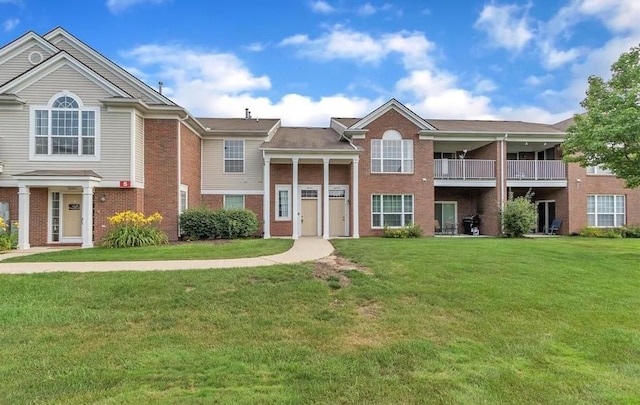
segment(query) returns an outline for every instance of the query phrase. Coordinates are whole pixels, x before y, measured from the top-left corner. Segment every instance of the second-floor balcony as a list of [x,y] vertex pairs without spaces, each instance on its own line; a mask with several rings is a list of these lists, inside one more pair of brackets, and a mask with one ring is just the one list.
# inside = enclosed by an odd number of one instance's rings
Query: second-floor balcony
[[566,164],[560,160],[507,160],[507,180],[566,180]]
[[496,160],[462,159],[434,159],[435,174],[434,172],[435,179],[454,180],[490,180],[496,178],[495,170]]

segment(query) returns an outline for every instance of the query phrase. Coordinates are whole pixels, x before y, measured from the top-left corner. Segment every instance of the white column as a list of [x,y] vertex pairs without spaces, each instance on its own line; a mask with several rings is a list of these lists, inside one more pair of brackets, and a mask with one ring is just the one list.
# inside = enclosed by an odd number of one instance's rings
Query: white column
[[298,183],[298,166],[299,158],[295,157],[291,159],[293,164],[292,197],[292,239],[298,239],[300,233],[299,229],[300,225],[299,198]]
[[324,168],[323,178],[324,182],[323,183],[323,239],[329,239],[329,166],[330,158],[323,158],[323,170]]
[[82,205],[82,248],[88,248],[93,247],[93,188],[88,186],[83,186]]
[[30,249],[29,238],[29,222],[30,208],[29,210],[30,202],[30,193],[28,187],[20,187],[18,192],[19,198],[19,213],[18,220],[19,224],[18,237],[18,249]]
[[351,203],[353,219],[353,225],[352,238],[359,238],[359,158],[353,158],[352,163],[352,198]]
[[270,157],[264,157],[263,178],[263,219],[264,223],[263,228],[264,238],[266,239],[270,238],[270,215],[271,211],[270,202]]

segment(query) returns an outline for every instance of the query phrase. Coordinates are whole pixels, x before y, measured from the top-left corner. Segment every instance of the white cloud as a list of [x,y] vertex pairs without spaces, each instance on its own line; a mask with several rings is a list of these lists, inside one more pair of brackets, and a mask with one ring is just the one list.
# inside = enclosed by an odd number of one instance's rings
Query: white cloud
[[489,93],[494,91],[498,89],[498,87],[492,79],[482,78],[484,79],[479,79],[476,83],[474,90],[475,93]]
[[20,22],[20,20],[16,18],[12,18],[14,19],[8,19],[3,22],[3,29],[6,33],[7,32],[11,31],[17,27]]
[[514,4],[508,5],[500,5],[490,4],[485,6],[475,24],[476,28],[485,32],[489,36],[493,46],[504,48],[511,51],[520,51],[527,45],[534,35],[532,30],[529,25],[527,14],[528,7],[522,7]]
[[299,56],[306,57],[316,60],[324,61],[337,60],[351,60],[361,63],[370,63],[375,64],[379,63],[391,53],[396,53],[400,54],[406,67],[424,66],[430,64],[429,52],[434,48],[434,44],[427,39],[422,33],[403,31],[374,37],[367,33],[351,30],[340,25],[336,25],[328,32],[315,39],[311,39],[307,35],[299,34],[286,38],[279,44],[283,46],[292,46],[296,48]]
[[374,14],[377,12],[377,8],[372,5],[372,4],[367,2],[359,7],[357,11],[358,14],[362,16],[369,16]]
[[332,5],[325,1],[321,0],[316,0],[318,1],[313,1],[310,3],[310,7],[313,12],[321,14],[329,14],[333,13],[337,11]]
[[545,75],[540,76],[532,75],[528,76],[524,81],[526,85],[533,87],[536,87],[541,85],[547,82],[552,79],[552,77],[549,73]]
[[111,13],[116,14],[136,5],[146,3],[156,4],[160,4],[168,0],[107,0],[106,5]]
[[265,50],[266,49],[266,45],[262,43],[258,42],[255,42],[245,46],[244,49],[245,49],[252,52],[261,52]]

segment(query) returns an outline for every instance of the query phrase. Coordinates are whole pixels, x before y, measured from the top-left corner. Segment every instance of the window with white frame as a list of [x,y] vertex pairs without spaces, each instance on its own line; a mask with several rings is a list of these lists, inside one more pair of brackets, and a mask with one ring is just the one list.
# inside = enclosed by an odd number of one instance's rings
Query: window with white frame
[[601,165],[596,165],[598,166],[589,166],[585,169],[587,174],[602,175],[610,175],[614,174],[611,170]]
[[408,226],[413,224],[414,216],[413,195],[373,195],[372,196],[372,228],[381,228],[385,226],[394,227],[399,227]]
[[224,173],[244,173],[244,140],[224,140]]
[[401,135],[397,130],[387,130],[383,135],[382,139],[371,139],[371,169],[372,173],[413,173],[413,140],[403,140]]
[[188,186],[186,185],[181,184],[180,187],[180,191],[179,212],[181,213],[187,210],[188,208]]
[[245,199],[244,195],[225,195],[224,198],[224,209],[244,209],[245,205]]
[[35,157],[50,157],[54,156],[77,157],[95,157],[97,153],[97,142],[99,122],[98,107],[89,108],[84,106],[79,97],[65,91],[53,97],[47,106],[32,106],[32,152]]
[[619,227],[625,225],[625,195],[587,195],[587,206],[588,226],[597,227]]
[[291,207],[292,203],[291,198],[291,186],[287,185],[276,185],[275,190],[275,219],[283,221],[286,220],[291,220]]

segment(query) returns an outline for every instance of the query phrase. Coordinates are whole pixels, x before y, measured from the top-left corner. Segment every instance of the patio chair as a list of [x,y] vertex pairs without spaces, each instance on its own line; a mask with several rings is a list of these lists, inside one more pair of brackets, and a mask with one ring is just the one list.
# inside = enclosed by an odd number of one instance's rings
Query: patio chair
[[457,234],[457,224],[452,222],[447,222],[445,225],[443,232],[446,234],[454,235]]
[[434,230],[435,234],[439,234],[442,233],[442,229],[438,220],[434,220]]
[[557,218],[555,218],[547,230],[547,234],[552,235],[557,234],[557,232],[561,226],[562,224],[562,220]]

